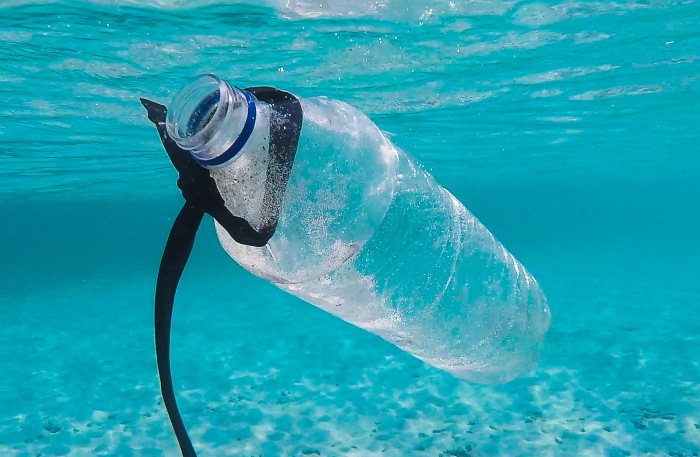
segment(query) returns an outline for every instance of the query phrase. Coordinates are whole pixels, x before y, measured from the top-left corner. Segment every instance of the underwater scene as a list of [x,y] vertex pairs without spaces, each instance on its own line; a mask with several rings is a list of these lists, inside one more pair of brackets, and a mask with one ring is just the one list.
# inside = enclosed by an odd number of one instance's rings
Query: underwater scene
[[[700,456],[700,3],[696,0],[449,0],[77,0],[1,0],[0,5],[0,456],[228,456],[265,457]],[[201,91],[192,103],[183,88]],[[186,253],[199,225],[189,261]],[[167,399],[170,372],[174,397]],[[160,332],[157,359],[154,328]]]

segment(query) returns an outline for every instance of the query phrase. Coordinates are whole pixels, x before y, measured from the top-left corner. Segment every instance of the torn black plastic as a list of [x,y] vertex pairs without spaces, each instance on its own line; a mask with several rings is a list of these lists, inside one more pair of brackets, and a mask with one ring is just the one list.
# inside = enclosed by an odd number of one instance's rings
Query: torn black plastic
[[255,230],[247,220],[230,213],[208,169],[197,164],[188,152],[180,148],[168,135],[165,126],[166,106],[142,98],[141,102],[147,110],[149,119],[155,124],[166,152],[179,174],[177,185],[186,201],[172,227],[161,260],[156,287],[155,302],[155,334],[156,356],[162,396],[183,457],[196,457],[196,453],[183,422],[175,399],[170,368],[170,337],[173,306],[178,284],[193,247],[196,234],[205,213],[213,217],[230,235],[237,243],[257,247],[265,246],[276,230],[284,195],[279,189],[286,189],[297,148],[303,117],[302,109],[298,99],[289,93],[270,87],[256,87],[245,89],[270,107],[270,127],[269,160],[266,176],[260,230]]

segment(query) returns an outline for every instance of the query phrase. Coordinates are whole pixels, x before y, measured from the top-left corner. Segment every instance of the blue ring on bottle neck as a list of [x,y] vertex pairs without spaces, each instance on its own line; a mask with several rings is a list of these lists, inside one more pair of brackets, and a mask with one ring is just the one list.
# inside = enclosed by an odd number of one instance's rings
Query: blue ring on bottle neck
[[[211,167],[221,165],[232,159],[242,150],[252,133],[255,125],[256,117],[256,111],[255,102],[252,96],[246,91],[236,87],[234,90],[239,90],[245,97],[247,101],[247,116],[243,127],[240,133],[234,142],[228,149],[218,156],[208,159],[201,159],[192,154],[193,159],[199,164],[206,167]],[[218,103],[219,97],[219,91],[214,91],[206,97],[197,105],[190,118],[187,125],[187,136],[195,135],[196,130],[213,107]]]

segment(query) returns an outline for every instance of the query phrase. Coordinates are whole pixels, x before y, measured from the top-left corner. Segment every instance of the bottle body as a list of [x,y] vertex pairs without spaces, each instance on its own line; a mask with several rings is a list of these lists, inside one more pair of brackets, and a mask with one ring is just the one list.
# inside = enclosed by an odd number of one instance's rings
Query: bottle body
[[[321,97],[301,100],[304,116],[297,152],[286,189],[276,233],[263,248],[239,245],[217,223],[217,234],[226,252],[243,267],[292,294],[356,326],[376,334],[431,365],[475,382],[494,383],[506,382],[535,367],[549,323],[549,312],[544,295],[535,280],[521,265],[460,202],[390,142],[369,118],[349,105]],[[257,124],[250,141],[235,160],[211,172],[230,211],[255,223],[254,215],[261,212],[263,183],[267,164],[265,144],[267,126],[263,120]],[[257,102],[258,120],[265,119],[266,104]]]

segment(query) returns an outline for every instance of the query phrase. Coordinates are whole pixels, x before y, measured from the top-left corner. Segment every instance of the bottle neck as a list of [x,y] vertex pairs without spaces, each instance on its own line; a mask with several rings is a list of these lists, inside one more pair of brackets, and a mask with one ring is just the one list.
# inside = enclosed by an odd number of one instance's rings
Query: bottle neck
[[197,78],[187,85],[175,96],[167,113],[166,128],[168,134],[178,146],[188,151],[199,164],[207,168],[218,168],[227,164],[236,159],[248,141],[255,126],[256,118],[256,101],[250,93],[234,87],[212,75],[204,75]]

